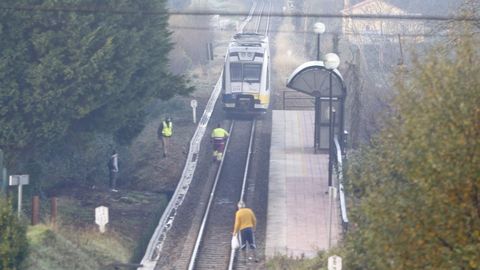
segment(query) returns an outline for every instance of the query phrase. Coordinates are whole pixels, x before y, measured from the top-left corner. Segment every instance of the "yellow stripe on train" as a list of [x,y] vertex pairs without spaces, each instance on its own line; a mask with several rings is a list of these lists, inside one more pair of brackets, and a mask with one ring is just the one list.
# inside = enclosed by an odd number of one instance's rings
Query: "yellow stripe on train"
[[256,96],[255,99],[258,99],[259,99],[261,104],[268,104],[269,102],[270,96],[268,95],[259,95],[259,97],[257,98]]
[[260,103],[263,104],[269,103],[270,96],[268,94],[266,95],[260,95],[256,93],[250,93],[248,94],[252,96],[254,100],[260,100]]

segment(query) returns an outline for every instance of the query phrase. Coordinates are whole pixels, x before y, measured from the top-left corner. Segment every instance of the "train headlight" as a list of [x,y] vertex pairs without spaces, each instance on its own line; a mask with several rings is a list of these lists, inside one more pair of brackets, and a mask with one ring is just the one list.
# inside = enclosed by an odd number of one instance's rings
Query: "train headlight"
[[254,58],[254,54],[255,56],[254,52],[241,52],[240,55],[240,59],[243,60],[253,60]]

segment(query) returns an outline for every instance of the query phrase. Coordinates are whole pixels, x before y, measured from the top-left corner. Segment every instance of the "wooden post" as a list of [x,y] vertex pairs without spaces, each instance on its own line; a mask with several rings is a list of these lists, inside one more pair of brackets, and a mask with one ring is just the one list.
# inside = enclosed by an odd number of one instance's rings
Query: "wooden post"
[[39,223],[39,210],[40,204],[39,197],[38,195],[34,195],[32,199],[32,215],[31,222],[32,226],[33,226]]
[[51,200],[51,220],[50,220],[52,225],[55,226],[56,226],[57,214],[57,199],[56,197],[52,197]]

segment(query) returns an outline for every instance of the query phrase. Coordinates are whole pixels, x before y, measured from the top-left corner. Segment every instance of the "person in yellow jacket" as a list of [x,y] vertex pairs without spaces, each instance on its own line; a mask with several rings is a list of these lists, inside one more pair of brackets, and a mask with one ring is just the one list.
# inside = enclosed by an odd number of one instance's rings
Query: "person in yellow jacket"
[[[255,241],[254,232],[256,225],[256,218],[254,213],[251,209],[246,207],[244,201],[239,201],[237,205],[238,209],[235,215],[235,222],[234,226],[233,235],[238,235],[240,232],[240,248],[243,252],[244,262],[246,262],[247,258],[247,249],[251,249],[254,261],[258,262],[256,254],[256,246]],[[251,257],[248,258],[251,259]]]
[[211,137],[213,144],[214,151],[213,154],[214,161],[221,161],[223,154],[225,146],[226,141],[229,135],[229,133],[224,129],[223,129],[219,123],[216,128],[212,130]]
[[160,125],[157,131],[157,133],[160,139],[161,139],[163,152],[163,157],[166,157],[168,153],[168,146],[169,140],[173,134],[173,124],[170,117],[166,117],[166,118]]

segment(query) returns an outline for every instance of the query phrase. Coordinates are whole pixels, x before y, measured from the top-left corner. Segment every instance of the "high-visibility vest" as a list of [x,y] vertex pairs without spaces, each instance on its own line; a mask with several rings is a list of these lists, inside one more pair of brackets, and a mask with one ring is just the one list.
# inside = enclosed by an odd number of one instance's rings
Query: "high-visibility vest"
[[224,138],[228,136],[230,134],[227,131],[222,128],[215,128],[212,132],[211,137],[214,138]]
[[163,125],[162,134],[163,136],[168,137],[172,136],[172,122],[167,123],[166,121],[163,121]]

